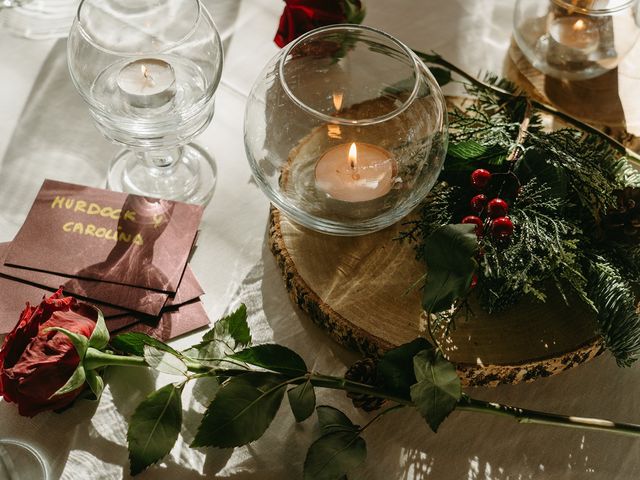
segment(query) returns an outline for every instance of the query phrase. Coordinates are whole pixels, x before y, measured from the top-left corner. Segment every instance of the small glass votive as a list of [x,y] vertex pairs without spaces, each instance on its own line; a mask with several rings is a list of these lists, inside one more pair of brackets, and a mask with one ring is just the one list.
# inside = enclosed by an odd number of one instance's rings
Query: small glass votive
[[32,447],[20,441],[7,439],[0,440],[0,479],[11,480],[46,480],[49,478],[47,466],[40,454]]
[[514,17],[514,35],[517,45],[534,67],[552,77],[568,80],[582,80],[599,76],[616,67],[636,42],[640,33],[638,5],[638,0],[517,0]]
[[370,233],[393,224],[409,213],[427,194],[435,183],[444,161],[447,143],[447,114],[445,100],[437,83],[427,68],[412,51],[396,39],[378,30],[356,25],[341,25],[322,28],[308,33],[286,47],[265,68],[252,89],[245,112],[245,148],[256,182],[276,207],[294,221],[319,232],[349,236]]

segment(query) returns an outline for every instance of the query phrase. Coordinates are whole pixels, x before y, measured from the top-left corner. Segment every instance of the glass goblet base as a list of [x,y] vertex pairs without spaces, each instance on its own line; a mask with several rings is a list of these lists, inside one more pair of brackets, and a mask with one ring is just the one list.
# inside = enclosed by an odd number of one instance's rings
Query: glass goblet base
[[214,159],[203,149],[193,144],[189,144],[172,150],[158,152],[154,151],[149,152],[145,151],[137,152],[126,149],[118,153],[112,161],[109,168],[107,180],[107,187],[113,190],[145,196],[161,198],[194,204],[207,205],[211,199],[215,188],[217,177],[217,171]]

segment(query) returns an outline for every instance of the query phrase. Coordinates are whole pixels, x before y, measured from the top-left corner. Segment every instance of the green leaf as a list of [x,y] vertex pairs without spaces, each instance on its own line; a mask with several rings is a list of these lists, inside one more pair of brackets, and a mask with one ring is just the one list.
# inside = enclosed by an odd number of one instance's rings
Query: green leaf
[[141,472],[150,465],[159,461],[170,452],[176,441],[182,425],[182,405],[181,401],[182,385],[176,386],[170,384],[150,394],[136,409],[130,421],[127,435],[131,474],[135,475]]
[[318,422],[321,430],[322,435],[338,431],[345,432],[343,431],[359,432],[359,426],[353,424],[347,416],[341,411],[331,406],[326,405],[322,405],[317,407]]
[[110,335],[106,325],[102,311],[100,309],[93,307],[97,312],[97,317],[96,324],[92,333],[89,339],[88,346],[96,349],[101,350],[105,348],[109,342]]
[[420,414],[424,417],[432,430],[436,432],[440,424],[455,408],[462,394],[460,379],[457,375],[455,367],[438,352],[424,350],[414,357],[414,370],[417,381],[411,388],[411,398]]
[[241,304],[239,308],[227,316],[217,321],[212,329],[203,336],[203,343],[214,340],[227,341],[232,338],[235,344],[234,349],[240,346],[248,346],[251,342],[251,335],[247,320],[247,312],[245,304]]
[[423,294],[422,305],[426,312],[435,313],[449,309],[456,300],[464,296],[469,290],[473,275],[478,265],[474,257],[478,248],[478,243],[474,230],[476,225],[468,224],[458,224],[456,225],[445,225],[435,230],[426,240],[424,246],[424,257],[427,264],[427,276]]
[[366,460],[366,443],[356,432],[334,431],[322,436],[311,445],[307,453],[304,465],[304,480],[338,480],[348,473],[361,465]]
[[104,389],[104,382],[101,376],[94,370],[85,370],[86,377],[86,381],[94,395],[96,400],[99,400],[101,396]]
[[83,386],[85,382],[86,376],[85,369],[81,363],[76,369],[67,382],[59,389],[49,397],[50,399],[56,396],[63,395],[74,391]]
[[441,67],[437,67],[431,66],[429,69],[439,86],[442,87],[451,82],[452,76],[451,71],[447,69]]
[[75,348],[81,361],[84,358],[89,342],[88,338],[83,335],[78,334],[61,327],[49,327],[44,330],[45,333],[52,330],[60,332],[67,336]]
[[303,359],[295,352],[286,347],[276,344],[265,344],[251,347],[231,355],[229,357],[260,367],[282,373],[295,378],[307,374],[307,368]]
[[188,369],[187,365],[177,356],[170,352],[164,351],[152,346],[146,345],[144,347],[144,359],[149,366],[160,372],[172,375],[184,375],[187,373]]
[[308,379],[307,381],[287,391],[287,394],[292,411],[297,422],[301,422],[307,419],[314,412],[316,401],[314,387]]
[[196,447],[210,446],[223,448],[240,446],[256,440],[262,436],[272,421],[279,408],[287,386],[278,375],[265,372],[250,372],[239,376],[231,378],[221,386],[217,394],[205,413],[194,440],[191,446]]
[[409,398],[410,387],[417,381],[413,370],[413,359],[415,355],[424,350],[432,349],[432,347],[426,339],[422,338],[417,338],[411,342],[400,346],[386,352],[380,359],[377,366],[377,374],[385,389],[392,393]]
[[150,336],[149,335],[137,332],[129,332],[115,336],[111,341],[111,345],[118,351],[132,355],[139,356],[144,356],[144,346],[150,346],[163,351],[171,353],[176,356],[181,356],[181,354],[165,343]]

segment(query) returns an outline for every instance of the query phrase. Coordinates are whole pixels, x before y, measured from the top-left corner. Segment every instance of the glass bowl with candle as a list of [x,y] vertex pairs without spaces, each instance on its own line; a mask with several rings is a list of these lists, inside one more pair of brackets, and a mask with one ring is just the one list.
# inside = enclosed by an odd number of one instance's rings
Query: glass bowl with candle
[[112,161],[108,172],[107,185],[114,190],[205,205],[212,197],[216,177],[215,163],[207,152],[189,142],[209,125],[214,111],[214,96],[222,71],[223,53],[220,39],[210,15],[198,0],[82,0],[67,42],[68,63],[71,77],[77,89],[87,103],[99,130],[109,139],[126,147]]
[[616,67],[635,44],[640,34],[638,0],[517,0],[514,17],[514,37],[518,46],[535,68],[552,77],[568,80],[581,80],[599,76]]
[[435,183],[443,164],[447,143],[447,117],[445,101],[439,86],[427,68],[408,47],[386,33],[365,26],[339,25],[321,28],[310,32],[290,44],[268,63],[250,93],[245,111],[245,146],[248,159],[257,183],[276,207],[294,221],[314,230],[337,235],[361,235],[385,228],[403,218],[423,200]]

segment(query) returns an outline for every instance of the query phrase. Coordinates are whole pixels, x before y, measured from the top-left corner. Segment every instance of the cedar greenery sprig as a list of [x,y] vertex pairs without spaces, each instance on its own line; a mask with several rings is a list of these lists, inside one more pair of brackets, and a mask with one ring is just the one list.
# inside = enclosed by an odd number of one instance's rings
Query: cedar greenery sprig
[[[481,254],[477,271],[467,273],[468,277],[457,279],[460,285],[477,274],[476,292],[482,305],[491,313],[511,306],[527,294],[545,301],[551,285],[566,300],[576,296],[594,311],[605,346],[612,352],[620,365],[629,365],[640,356],[640,322],[633,288],[640,272],[640,247],[611,241],[603,233],[602,217],[616,208],[616,191],[640,185],[640,174],[629,162],[627,157],[640,158],[608,135],[547,105],[529,98],[510,84],[493,76],[478,80],[436,55],[417,53],[426,61],[460,75],[467,81],[466,88],[472,98],[461,108],[454,107],[450,112],[450,145],[438,186],[422,207],[419,220],[411,224],[405,238],[419,238],[416,245],[418,258],[426,261],[428,272],[432,268],[425,256],[425,247],[443,225],[459,223],[469,212],[469,174],[476,169],[490,169],[498,180],[492,194],[510,199],[509,215],[516,227],[508,242],[486,234],[478,238]],[[457,300],[438,311],[429,310],[434,302],[426,288],[423,304],[428,313],[437,314],[451,324],[454,319],[449,313],[466,300],[470,292],[440,288],[441,298],[450,298],[453,291]],[[540,112],[555,115],[575,127],[549,132],[542,128]],[[491,219],[485,221],[485,233],[491,226]],[[439,262],[438,269],[446,270],[447,266]]]

